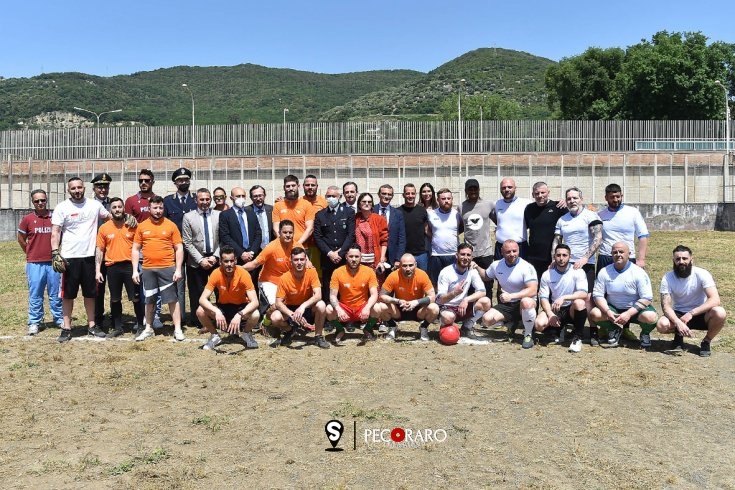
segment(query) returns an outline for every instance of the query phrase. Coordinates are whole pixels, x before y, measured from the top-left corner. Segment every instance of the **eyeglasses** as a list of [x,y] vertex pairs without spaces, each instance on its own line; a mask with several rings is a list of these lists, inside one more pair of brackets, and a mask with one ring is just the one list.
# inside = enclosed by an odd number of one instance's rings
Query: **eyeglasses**
[[98,188],[108,188],[110,187],[109,184],[95,184],[95,187]]
[[212,197],[214,198],[212,199],[217,200],[222,200],[226,199],[226,196],[222,195],[216,195]]
[[35,204],[46,203],[47,201],[47,199],[37,199],[32,201]]
[[141,183],[149,183],[153,180],[151,179],[138,179],[138,182]]

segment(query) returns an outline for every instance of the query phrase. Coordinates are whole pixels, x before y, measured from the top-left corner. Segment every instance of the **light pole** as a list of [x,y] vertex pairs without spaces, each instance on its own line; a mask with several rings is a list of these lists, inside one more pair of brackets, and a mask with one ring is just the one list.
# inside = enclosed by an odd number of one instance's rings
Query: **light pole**
[[[101,116],[112,113],[117,113],[122,112],[122,109],[119,109],[97,113],[93,111],[78,107],[75,106],[74,109],[78,111],[85,112],[95,115],[97,121],[96,128],[99,129]],[[97,136],[97,159],[101,158],[100,157],[100,148],[99,133]]]
[[286,115],[289,111],[288,108],[284,108],[283,111],[283,123],[285,126],[286,122]]
[[196,155],[195,144],[196,144],[195,137],[195,105],[193,93],[190,88],[186,83],[183,83],[182,86],[190,95],[191,99],[192,127],[191,136],[192,144],[191,142],[192,150],[192,159],[195,159]]
[[730,120],[729,97],[728,90],[726,86],[719,80],[715,80],[715,84],[719,86],[723,89],[725,97],[725,137],[726,145],[725,152],[729,164],[730,143],[729,145],[730,125]]
[[466,80],[461,78],[459,82],[458,95],[458,145],[459,167],[459,176],[461,180],[462,168],[462,158],[463,136],[462,126],[461,109],[461,95],[463,86]]

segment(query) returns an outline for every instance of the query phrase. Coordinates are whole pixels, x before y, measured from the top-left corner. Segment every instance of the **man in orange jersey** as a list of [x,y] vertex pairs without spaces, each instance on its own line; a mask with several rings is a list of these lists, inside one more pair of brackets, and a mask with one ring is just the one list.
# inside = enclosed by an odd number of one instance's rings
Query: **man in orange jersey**
[[374,270],[370,267],[361,264],[362,254],[359,245],[353,244],[348,250],[346,256],[346,264],[336,269],[333,274],[330,283],[330,303],[325,311],[332,327],[336,328],[335,343],[339,343],[345,335],[345,323],[349,322],[346,328],[350,332],[354,330],[356,324],[365,323],[363,341],[374,340],[372,331],[385,306],[378,302],[378,283]]
[[[97,234],[95,259],[96,281],[104,288],[105,278],[110,291],[110,305],[112,321],[112,328],[107,335],[107,339],[123,335],[122,318],[122,289],[124,285],[129,301],[133,302],[137,325],[141,326],[144,322],[144,311],[139,292],[140,288],[135,285],[132,279],[132,249],[135,232],[135,228],[130,228],[125,222],[124,201],[118,197],[114,197],[109,200],[110,211],[112,218],[100,227]],[[106,266],[106,275],[102,271],[103,261]]]
[[[314,223],[316,214],[329,206],[325,197],[318,194],[318,181],[316,175],[310,174],[305,177],[302,185],[304,193],[303,199],[312,204],[314,215]],[[318,248],[315,245],[312,225],[312,235],[304,242],[309,260],[315,269],[320,279],[322,274],[321,261],[321,255]]]
[[380,296],[380,301],[386,305],[381,318],[389,328],[388,335],[390,339],[395,340],[397,327],[396,320],[405,321],[420,321],[419,330],[419,338],[423,341],[429,341],[428,326],[439,316],[439,307],[435,302],[435,291],[427,273],[417,267],[417,262],[413,255],[406,253],[400,259],[400,269],[391,272],[382,285]]
[[274,231],[279,232],[279,223],[286,219],[290,220],[293,224],[294,228],[294,246],[304,247],[304,245],[312,235],[316,210],[312,203],[303,198],[299,197],[299,179],[293,175],[287,175],[284,179],[284,199],[275,203],[273,209],[272,219]]
[[[178,341],[186,340],[182,331],[177,290],[174,284],[182,278],[183,252],[183,242],[177,226],[171,221],[163,217],[164,211],[163,197],[154,195],[150,200],[150,218],[138,225],[132,249],[132,262],[133,266],[132,279],[136,284],[140,284],[142,278],[145,294],[145,328],[134,340],[142,341],[155,335],[152,324],[156,299],[156,295],[160,295],[162,303],[167,303],[174,323],[174,338]],[[141,253],[143,257],[142,273],[137,272]]]
[[325,319],[325,304],[321,299],[321,284],[315,268],[306,268],[307,262],[306,251],[300,247],[293,247],[290,253],[291,269],[283,275],[280,279],[276,296],[275,310],[271,315],[272,324],[284,332],[283,336],[272,343],[270,347],[289,346],[294,333],[314,326],[316,345],[321,348],[330,348],[323,336],[323,330]]
[[[210,275],[207,283],[199,299],[199,306],[196,311],[197,317],[207,332],[211,333],[211,337],[202,349],[214,351],[222,341],[216,329],[228,332],[234,335],[240,335],[247,348],[252,349],[258,348],[258,344],[252,336],[252,329],[257,324],[260,317],[258,310],[258,298],[250,274],[242,268],[236,266],[236,254],[233,248],[224,244],[220,249],[220,266]],[[210,298],[214,291],[218,291],[218,298],[216,304],[211,303]]]

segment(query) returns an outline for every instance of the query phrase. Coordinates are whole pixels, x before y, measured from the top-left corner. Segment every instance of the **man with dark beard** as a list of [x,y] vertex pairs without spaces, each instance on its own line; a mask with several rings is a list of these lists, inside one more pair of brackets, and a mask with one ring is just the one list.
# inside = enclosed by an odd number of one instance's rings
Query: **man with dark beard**
[[688,247],[679,244],[673,251],[673,270],[668,272],[663,276],[660,287],[661,301],[663,313],[656,326],[658,333],[674,333],[672,351],[682,351],[685,337],[692,337],[691,329],[706,330],[707,333],[701,343],[699,355],[706,358],[711,355],[710,344],[723,327],[726,319],[726,311],[720,304],[720,297],[711,273],[704,269],[694,266],[692,250]]
[[299,179],[293,175],[287,175],[284,179],[284,199],[275,203],[273,209],[272,220],[274,231],[279,232],[279,223],[283,220],[288,220],[292,222],[294,226],[294,246],[306,248],[305,244],[312,235],[314,226],[314,220],[316,212],[315,206],[306,199],[299,197]]

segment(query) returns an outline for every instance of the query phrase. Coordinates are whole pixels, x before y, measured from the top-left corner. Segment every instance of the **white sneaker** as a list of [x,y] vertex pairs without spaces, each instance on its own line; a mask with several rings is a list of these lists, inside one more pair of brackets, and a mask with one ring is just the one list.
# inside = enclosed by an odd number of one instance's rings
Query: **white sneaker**
[[174,339],[178,341],[184,341],[186,338],[182,330],[179,329],[174,331]]
[[389,329],[387,333],[387,338],[390,340],[395,340],[396,338],[396,328],[394,327]]
[[222,341],[221,337],[217,334],[213,334],[203,347],[204,350],[208,350],[213,351],[217,348],[216,347],[222,343]]
[[38,334],[39,330],[39,325],[37,324],[32,324],[28,326],[28,335],[31,336]]
[[135,336],[135,341],[143,341],[149,338],[149,337],[153,337],[155,334],[154,330],[152,328],[146,327],[136,338]]
[[577,353],[581,352],[582,348],[582,341],[579,337],[575,336],[572,341],[568,349],[569,352]]

